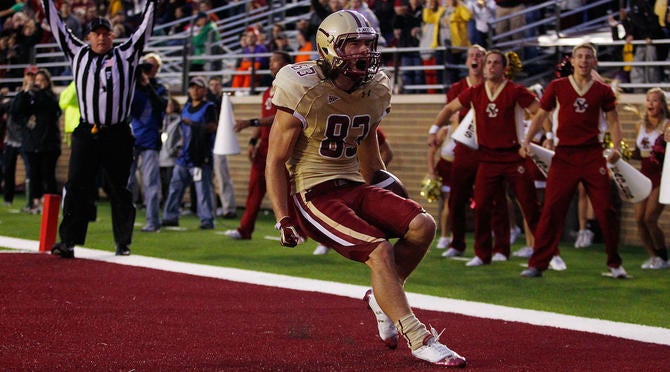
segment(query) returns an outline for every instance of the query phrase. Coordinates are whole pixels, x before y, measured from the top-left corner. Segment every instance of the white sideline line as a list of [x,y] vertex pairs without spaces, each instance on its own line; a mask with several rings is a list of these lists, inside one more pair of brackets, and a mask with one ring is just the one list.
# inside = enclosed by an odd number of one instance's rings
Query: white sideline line
[[[663,345],[670,345],[670,329],[665,328],[573,316],[541,311],[523,309],[412,293],[407,293],[408,297],[413,307],[427,310],[460,314],[469,316],[530,324],[586,332]],[[137,255],[119,257],[110,252],[80,247],[76,246],[76,258],[88,259],[139,267],[149,268],[245,283],[330,294],[359,299],[369,287],[267,273],[247,270],[179,262]],[[0,236],[0,247],[33,252],[38,252],[39,242],[30,240]]]

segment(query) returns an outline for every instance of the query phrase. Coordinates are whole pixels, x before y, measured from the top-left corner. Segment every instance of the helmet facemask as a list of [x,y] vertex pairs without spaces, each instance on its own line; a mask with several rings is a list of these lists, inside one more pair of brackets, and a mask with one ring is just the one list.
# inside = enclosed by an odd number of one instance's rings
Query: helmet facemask
[[[356,33],[340,35],[334,42],[334,48],[336,55],[333,59],[331,70],[341,73],[354,81],[364,83],[371,79],[378,71],[381,53],[376,51],[378,35],[373,31],[370,33]],[[352,54],[346,55],[345,48],[348,42],[353,41],[358,41],[361,40],[370,40],[369,52],[364,53]]]

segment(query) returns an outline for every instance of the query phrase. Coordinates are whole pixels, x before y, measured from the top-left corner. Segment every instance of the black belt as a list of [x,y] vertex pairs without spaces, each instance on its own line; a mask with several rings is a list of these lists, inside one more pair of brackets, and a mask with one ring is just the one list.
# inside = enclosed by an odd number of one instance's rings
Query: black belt
[[318,184],[306,190],[305,195],[306,200],[310,200],[312,198],[316,196],[322,195],[329,192],[337,190],[360,185],[364,183],[345,179],[333,179]]

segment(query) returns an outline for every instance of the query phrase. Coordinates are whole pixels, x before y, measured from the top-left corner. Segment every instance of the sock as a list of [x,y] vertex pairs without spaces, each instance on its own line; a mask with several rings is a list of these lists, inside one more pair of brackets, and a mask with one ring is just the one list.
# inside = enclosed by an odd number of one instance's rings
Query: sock
[[395,325],[398,330],[405,338],[411,350],[415,350],[424,345],[424,341],[426,337],[432,335],[428,331],[424,324],[419,321],[413,313],[411,313],[398,320],[398,321]]

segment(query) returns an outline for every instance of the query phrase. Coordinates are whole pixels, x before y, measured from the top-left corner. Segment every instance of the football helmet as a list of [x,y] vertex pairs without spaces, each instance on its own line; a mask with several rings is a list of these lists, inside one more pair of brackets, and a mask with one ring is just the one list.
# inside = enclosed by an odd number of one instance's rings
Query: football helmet
[[[377,51],[378,34],[363,15],[351,10],[342,10],[331,14],[323,20],[318,29],[316,37],[317,48],[321,58],[321,63],[327,74],[341,73],[355,81],[364,82],[372,78],[378,70],[381,53]],[[344,51],[347,41],[370,40],[369,52],[365,53],[346,55]]]

